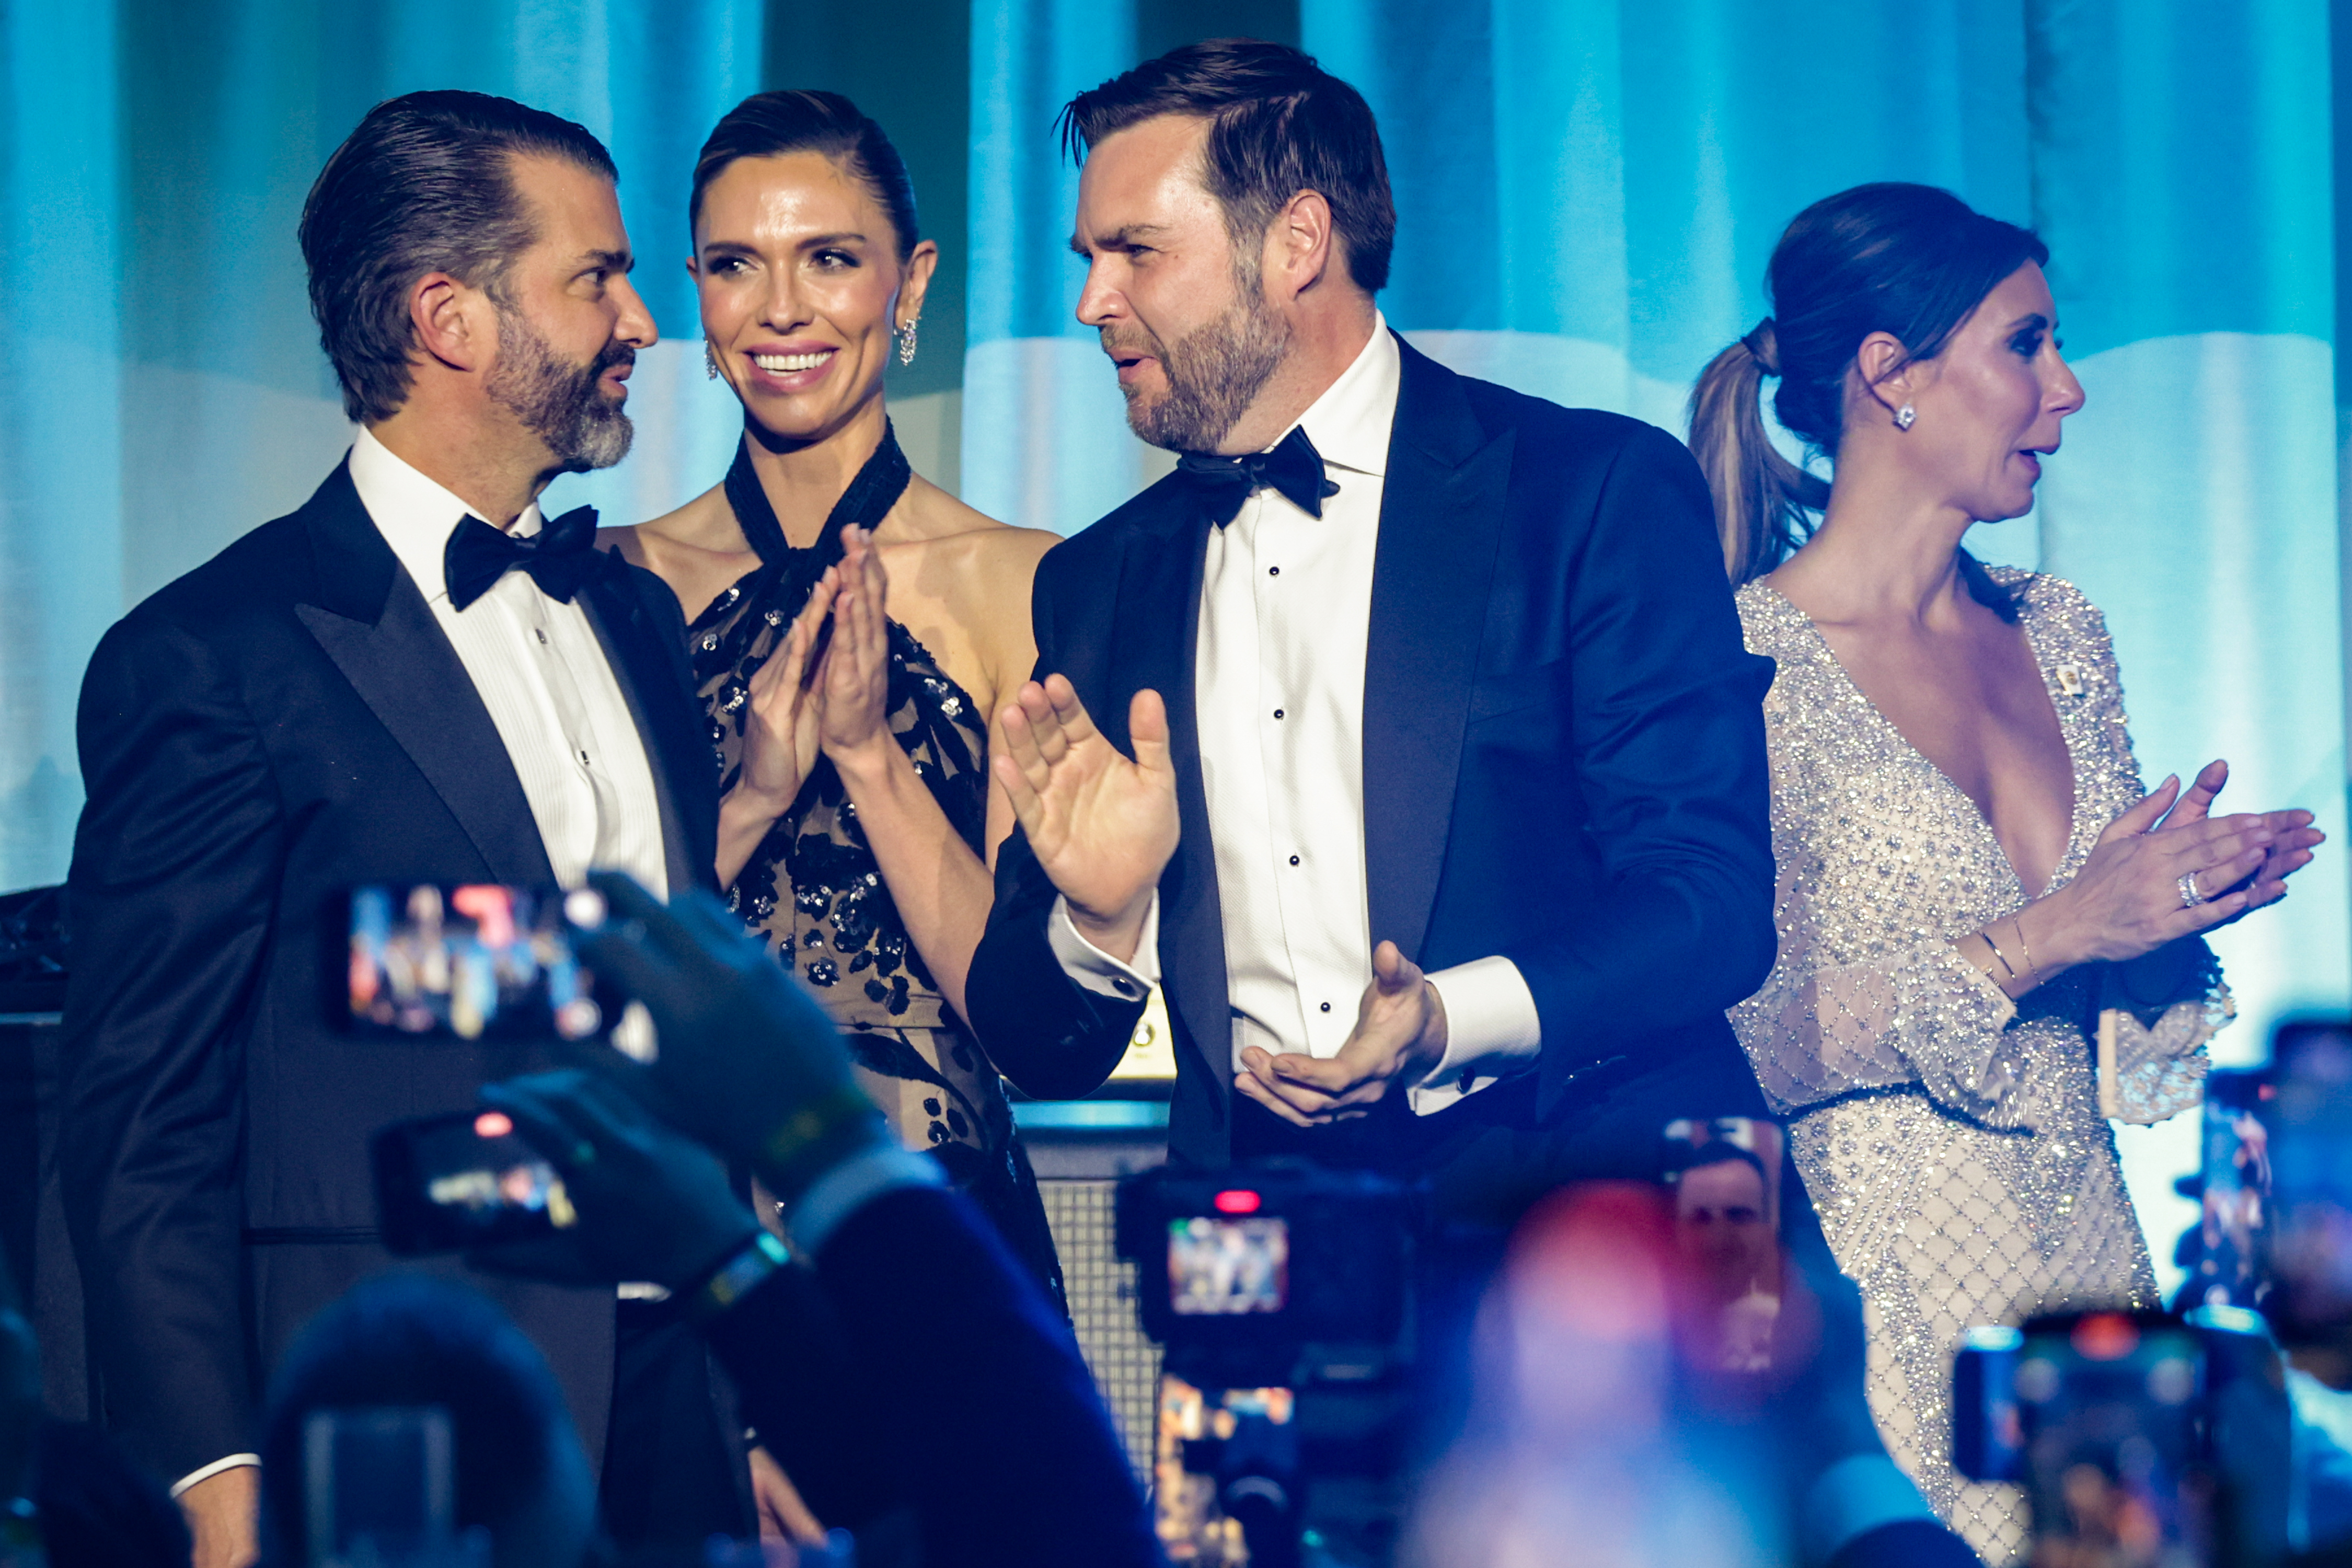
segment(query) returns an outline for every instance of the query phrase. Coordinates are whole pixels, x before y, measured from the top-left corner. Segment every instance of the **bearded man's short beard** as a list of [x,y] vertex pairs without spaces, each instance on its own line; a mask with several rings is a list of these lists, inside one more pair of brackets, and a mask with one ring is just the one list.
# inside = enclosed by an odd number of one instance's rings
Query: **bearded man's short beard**
[[1213,452],[1251,405],[1289,352],[1291,335],[1287,323],[1265,305],[1256,268],[1237,269],[1235,300],[1222,315],[1171,343],[1151,345],[1168,382],[1168,391],[1151,402],[1139,401],[1137,390],[1127,387],[1129,426],[1139,437],[1154,446],[1176,451]]
[[510,412],[551,449],[562,471],[579,472],[612,467],[626,455],[633,442],[634,426],[624,410],[605,395],[600,383],[606,372],[617,365],[633,364],[636,352],[627,343],[614,341],[585,367],[565,363],[520,310],[499,309],[499,359],[484,387],[490,398]]

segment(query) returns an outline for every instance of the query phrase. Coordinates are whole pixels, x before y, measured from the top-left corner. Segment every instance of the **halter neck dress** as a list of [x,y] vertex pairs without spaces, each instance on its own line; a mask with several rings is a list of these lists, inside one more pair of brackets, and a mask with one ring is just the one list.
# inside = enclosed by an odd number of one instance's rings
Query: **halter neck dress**
[[[1014,1254],[1061,1302],[1062,1277],[1038,1188],[998,1075],[969,1027],[950,1010],[909,937],[835,767],[821,755],[796,799],[756,848],[728,895],[729,904],[779,960],[808,984],[842,1026],[860,1079],[906,1146],[932,1153],[949,1177],[988,1214]],[[844,526],[876,527],[905,490],[912,474],[892,432],[836,502],[814,546],[790,546],[743,447],[727,475],[725,495],[761,564],[719,595],[688,626],[690,658],[725,792],[739,776],[751,677],[776,650],[824,572],[841,559]],[[963,842],[983,857],[988,745],[985,720],[974,702],[901,623],[888,622],[887,724]]]

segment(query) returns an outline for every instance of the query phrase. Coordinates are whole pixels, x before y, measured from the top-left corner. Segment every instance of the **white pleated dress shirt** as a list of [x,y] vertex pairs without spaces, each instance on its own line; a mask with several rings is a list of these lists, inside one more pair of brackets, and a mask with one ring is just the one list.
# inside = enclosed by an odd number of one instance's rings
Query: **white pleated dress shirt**
[[[1247,1047],[1329,1059],[1344,1047],[1372,975],[1371,949],[1388,934],[1370,931],[1363,809],[1363,705],[1370,604],[1387,458],[1400,384],[1401,354],[1382,319],[1369,343],[1298,421],[1339,488],[1316,518],[1270,488],[1252,492],[1231,524],[1209,532],[1198,625],[1196,724],[1223,923],[1234,1070]],[[1534,1000],[1514,963],[1496,955],[1430,973],[1447,1011],[1448,1047],[1443,1060],[1408,1090],[1412,1110],[1425,1116],[1532,1064],[1541,1042]],[[1123,964],[1086,942],[1057,900],[1048,932],[1063,969],[1088,989],[1121,996],[1159,983],[1156,896],[1135,961]]]
[[[473,509],[401,458],[363,428],[349,455],[349,474],[370,517],[421,592],[488,710],[521,784],[559,885],[581,887],[590,868],[621,869],[666,900],[668,879],[657,796],[643,742],[601,645],[580,605],[546,596],[525,572],[511,572],[462,612],[452,605],[442,564],[448,538]],[[226,1469],[260,1464],[257,1455],[237,1453],[203,1467],[173,1483],[173,1497]],[[615,1033],[616,1043],[650,1042],[647,1025],[625,1015]],[[509,530],[526,538],[538,532],[543,520],[535,501]],[[624,1286],[623,1296],[658,1294],[657,1287]]]
[[[579,888],[590,868],[625,871],[663,900],[667,896],[667,869],[656,784],[642,739],[604,649],[581,605],[549,597],[525,572],[512,571],[461,612],[453,605],[444,576],[444,554],[450,536],[472,511],[467,503],[394,454],[363,429],[350,455],[350,475],[372,519],[425,597],[488,710],[524,791],[558,884]],[[508,531],[522,538],[537,534],[544,521],[535,501]]]

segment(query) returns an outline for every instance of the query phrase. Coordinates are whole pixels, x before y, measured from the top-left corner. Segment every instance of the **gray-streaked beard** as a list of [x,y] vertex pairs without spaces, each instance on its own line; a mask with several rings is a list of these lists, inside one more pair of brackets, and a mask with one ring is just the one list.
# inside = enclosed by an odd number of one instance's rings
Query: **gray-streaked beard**
[[1176,451],[1213,452],[1254,401],[1286,355],[1292,337],[1286,321],[1265,305],[1256,279],[1238,279],[1237,299],[1223,314],[1170,344],[1151,344],[1169,383],[1167,393],[1149,403],[1139,401],[1138,390],[1125,386],[1130,427],[1139,437],[1154,446]]
[[630,449],[635,429],[625,412],[602,393],[601,377],[614,365],[634,363],[635,350],[625,342],[614,341],[586,367],[566,363],[519,310],[499,309],[499,361],[484,385],[488,395],[510,412],[546,444],[563,471],[579,472],[608,468],[621,461]]

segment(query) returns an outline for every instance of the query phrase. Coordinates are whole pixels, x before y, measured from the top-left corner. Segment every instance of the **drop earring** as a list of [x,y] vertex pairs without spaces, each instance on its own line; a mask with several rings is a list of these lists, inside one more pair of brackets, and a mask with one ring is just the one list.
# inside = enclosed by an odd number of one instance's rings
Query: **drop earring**
[[908,321],[899,332],[898,357],[901,366],[910,365],[915,357],[917,350],[917,332],[919,318]]
[[720,378],[720,372],[713,346],[706,337],[705,344],[706,378],[716,381]]
[[1913,405],[1907,402],[1894,414],[1894,421],[1898,430],[1906,431],[1912,427],[1916,418],[1916,411]]

